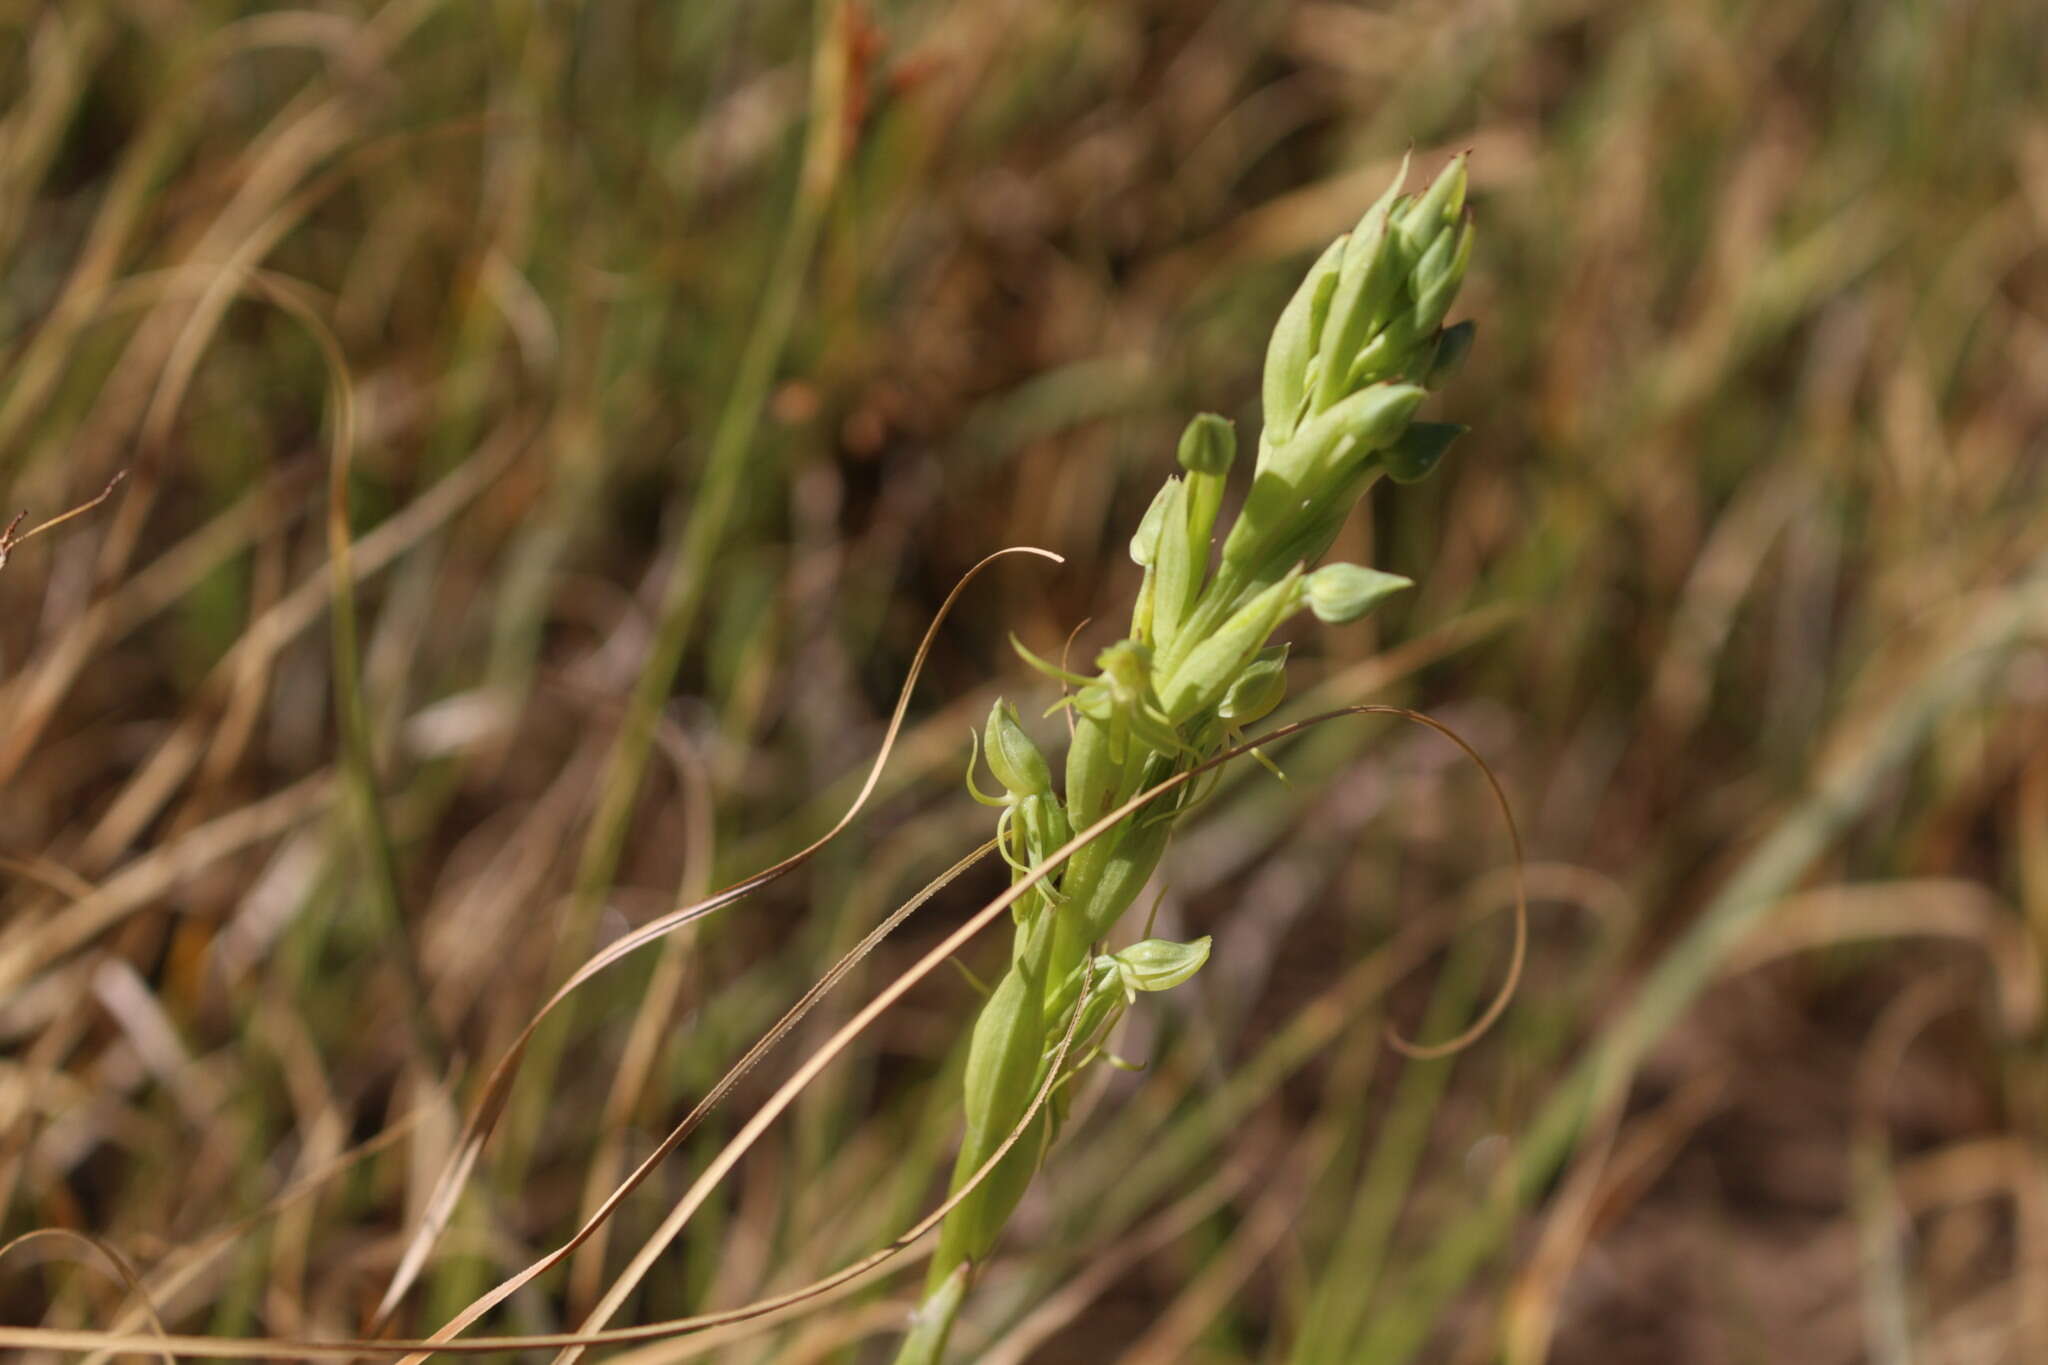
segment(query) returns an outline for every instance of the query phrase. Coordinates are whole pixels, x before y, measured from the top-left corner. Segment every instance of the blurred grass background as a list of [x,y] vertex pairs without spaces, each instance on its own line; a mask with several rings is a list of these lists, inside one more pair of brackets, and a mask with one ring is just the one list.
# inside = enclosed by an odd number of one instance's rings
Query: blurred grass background
[[[1453,1060],[1404,1062],[1381,1029],[1447,1037],[1484,1003],[1505,962],[1508,845],[1482,781],[1427,731],[1344,721],[1287,748],[1288,788],[1247,769],[1168,859],[1160,932],[1217,936],[1212,967],[1136,1012],[1119,1045],[1144,1073],[1100,1071],[955,1340],[960,1358],[993,1361],[2048,1361],[2048,1084],[2039,1011],[2048,905],[2048,28],[2028,0],[1471,0],[1459,3],[446,3],[398,0],[282,10],[203,0],[0,4],[0,487],[43,517],[130,473],[106,507],[16,551],[0,583],[0,1235],[69,1227],[125,1253],[172,1330],[294,1337],[362,1329],[479,1080],[558,982],[601,941],[802,846],[852,798],[924,624],[960,573],[1006,543],[1058,551],[991,570],[942,633],[874,807],[811,866],[600,977],[543,1036],[453,1229],[395,1325],[420,1334],[558,1242],[832,958],[988,832],[957,778],[992,696],[1046,701],[1005,635],[1050,652],[1079,621],[1122,615],[1137,579],[1122,550],[1192,411],[1220,410],[1252,433],[1265,335],[1312,252],[1353,220],[1412,146],[1424,171],[1469,147],[1480,240],[1462,306],[1480,342],[1431,413],[1475,427],[1431,483],[1379,492],[1341,551],[1419,581],[1372,629],[1303,631],[1293,710],[1375,699],[1426,708],[1495,764],[1525,829],[1534,912],[1530,971],[1501,1026]],[[950,975],[923,983],[766,1138],[615,1319],[646,1323],[803,1284],[889,1240],[943,1188],[970,988]],[[728,1134],[805,1050],[999,884],[983,867],[913,918],[572,1260],[491,1317],[498,1332],[573,1326]],[[853,1361],[884,1357],[916,1276],[877,1277],[771,1327],[636,1348],[612,1360]],[[0,1260],[0,1322],[141,1327],[131,1295],[88,1254],[46,1239]],[[338,401],[355,419],[349,461],[334,463]]]

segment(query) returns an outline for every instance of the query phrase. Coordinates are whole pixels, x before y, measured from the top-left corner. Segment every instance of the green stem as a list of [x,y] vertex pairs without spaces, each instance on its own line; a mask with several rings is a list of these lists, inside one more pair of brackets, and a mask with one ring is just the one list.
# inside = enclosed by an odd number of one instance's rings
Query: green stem
[[895,1359],[895,1365],[940,1365],[951,1330],[963,1301],[970,1276],[969,1266],[962,1264],[945,1276],[913,1313],[911,1327]]

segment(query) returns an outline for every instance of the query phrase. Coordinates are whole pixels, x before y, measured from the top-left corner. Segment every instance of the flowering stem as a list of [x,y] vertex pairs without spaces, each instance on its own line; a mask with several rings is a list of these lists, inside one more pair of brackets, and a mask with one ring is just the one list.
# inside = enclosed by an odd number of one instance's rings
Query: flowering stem
[[[1179,442],[1180,475],[1167,480],[1130,545],[1144,573],[1128,636],[1100,653],[1092,678],[1065,673],[1019,647],[1027,661],[1075,689],[1061,702],[1075,713],[1061,788],[1010,704],[998,701],[982,733],[981,752],[1004,794],[975,798],[1003,808],[998,833],[1016,878],[1140,791],[1208,761],[1283,700],[1285,648],[1268,643],[1275,630],[1304,607],[1328,624],[1353,622],[1408,580],[1352,564],[1315,567],[1368,487],[1384,474],[1404,483],[1429,473],[1459,429],[1412,420],[1417,407],[1466,347],[1470,327],[1440,328],[1470,253],[1463,158],[1455,159],[1419,197],[1401,197],[1399,181],[1317,262],[1281,316],[1268,349],[1263,392],[1266,412],[1251,489],[1212,566],[1215,524],[1237,443],[1228,421],[1198,415]],[[970,1036],[963,1086],[965,1127],[950,1190],[958,1194],[1022,1122],[1039,1092],[1053,1088],[1025,1134],[945,1218],[922,1303],[897,1358],[898,1365],[936,1365],[979,1265],[989,1256],[1066,1118],[1068,1090],[1057,1083],[1096,1053],[1136,994],[1170,989],[1195,973],[1209,956],[1209,942],[1144,941],[1110,954],[1098,950],[1141,895],[1194,791],[1185,784],[1118,821],[1012,906],[1015,934],[1010,963],[983,1005]],[[1071,1018],[1072,1063],[1058,1047]]]

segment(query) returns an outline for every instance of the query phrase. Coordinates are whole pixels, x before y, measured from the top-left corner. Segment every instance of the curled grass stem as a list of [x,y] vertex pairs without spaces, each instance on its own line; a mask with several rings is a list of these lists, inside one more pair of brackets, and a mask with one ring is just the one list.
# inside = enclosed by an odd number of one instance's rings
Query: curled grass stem
[[[886,1245],[807,1285],[734,1308],[630,1327],[445,1341],[360,1338],[328,1342],[179,1335],[153,1339],[109,1332],[0,1327],[0,1345],[53,1350],[163,1350],[182,1357],[333,1359],[430,1353],[478,1354],[496,1351],[554,1349],[566,1352],[565,1362],[587,1346],[651,1341],[745,1321],[807,1301],[894,1259],[935,1227],[982,1183],[1032,1125],[1057,1083],[1077,1023],[1091,993],[1086,975],[1054,1062],[1028,1109],[995,1152],[939,1205]],[[1254,750],[1335,719],[1366,714],[1395,714],[1444,734],[1484,768],[1484,761],[1449,726],[1407,708],[1366,703],[1337,709],[1275,728],[1170,776],[1105,813],[980,909],[887,986],[804,1061],[700,1175],[663,1223],[663,1233],[672,1238],[757,1139],[814,1079],[890,1006],[1082,849],[1155,800]],[[673,912],[608,947],[557,992],[551,1003],[633,949],[754,889],[815,853],[824,840],[701,904]],[[521,1045],[516,1042],[492,1075],[480,1114],[502,1112],[503,1086],[516,1066]],[[450,1174],[473,1167],[480,1141],[468,1130]],[[608,1298],[590,1317],[598,1322],[617,1306]],[[889,732],[893,736],[909,691],[908,681]],[[1527,917],[1518,877],[1516,914]],[[1501,796],[1501,814],[1513,829],[1512,811]],[[871,772],[871,782],[887,752],[886,746]]]

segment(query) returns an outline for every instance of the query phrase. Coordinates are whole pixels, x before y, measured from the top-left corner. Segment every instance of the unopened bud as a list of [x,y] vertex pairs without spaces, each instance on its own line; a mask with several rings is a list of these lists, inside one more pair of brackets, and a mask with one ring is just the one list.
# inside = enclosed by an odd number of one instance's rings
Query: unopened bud
[[984,730],[985,753],[990,770],[1006,790],[1019,797],[1045,795],[1053,790],[1050,769],[1045,758],[1021,727],[1016,707],[1000,698],[991,709]]
[[1265,650],[1241,671],[1216,707],[1218,717],[1239,729],[1255,723],[1275,710],[1284,699],[1286,690],[1285,666],[1289,647],[1282,645]]
[[1233,464],[1236,452],[1236,439],[1233,424],[1219,415],[1203,412],[1191,420],[1180,438],[1177,455],[1180,465],[1191,474],[1221,476],[1227,474]]
[[1412,586],[1412,581],[1404,577],[1356,565],[1337,563],[1324,566],[1306,577],[1306,595],[1309,606],[1318,619],[1328,624],[1347,624],[1360,618],[1379,601],[1394,592]]
[[1144,940],[1111,955],[1118,976],[1128,993],[1165,991],[1183,983],[1192,977],[1208,960],[1212,941],[1209,935],[1185,944],[1159,939]]

